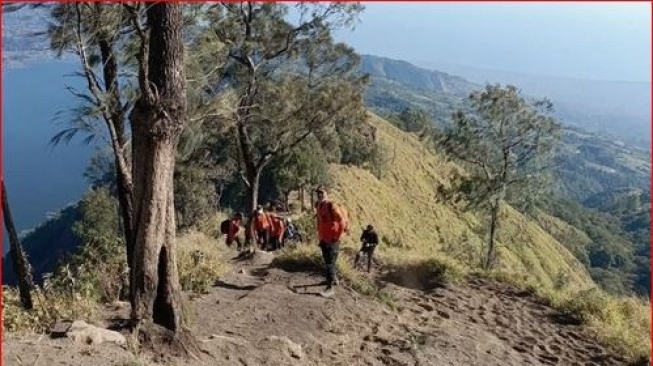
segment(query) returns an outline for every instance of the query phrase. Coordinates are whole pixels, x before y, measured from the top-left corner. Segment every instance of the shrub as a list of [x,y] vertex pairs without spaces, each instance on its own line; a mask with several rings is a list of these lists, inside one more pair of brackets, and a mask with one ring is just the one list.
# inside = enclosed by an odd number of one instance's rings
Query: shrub
[[188,228],[203,220],[208,218],[215,213],[218,203],[218,197],[216,189],[216,185],[210,171],[207,169],[190,165],[178,165],[174,175],[175,183],[175,206],[177,224],[179,228]]
[[199,294],[207,293],[210,287],[213,286],[220,276],[224,274],[227,268],[222,259],[224,244],[212,239],[203,233],[193,230],[185,234],[177,239],[178,257],[178,266],[181,285],[183,290],[193,292]]
[[3,311],[3,330],[9,332],[47,332],[57,321],[69,319],[90,318],[96,313],[99,307],[97,302],[69,289],[61,288],[53,289],[48,280],[46,280],[43,287],[39,287],[32,292],[34,304],[34,308],[28,312],[22,307],[17,289],[12,287],[4,286],[2,299]]

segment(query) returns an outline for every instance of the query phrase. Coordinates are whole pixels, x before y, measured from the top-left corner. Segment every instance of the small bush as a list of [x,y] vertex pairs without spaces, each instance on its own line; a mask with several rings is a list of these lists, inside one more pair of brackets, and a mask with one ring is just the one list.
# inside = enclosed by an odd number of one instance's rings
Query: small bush
[[98,303],[77,293],[67,293],[61,289],[56,291],[46,290],[40,287],[32,292],[34,304],[34,308],[28,312],[22,307],[17,289],[12,287],[4,286],[2,300],[3,309],[2,313],[3,321],[3,328],[5,332],[34,333],[47,332],[57,321],[69,319],[90,318],[100,309]]
[[466,273],[457,263],[449,259],[434,257],[424,259],[404,258],[394,258],[389,265],[389,272],[384,276],[384,280],[404,286],[422,290],[429,289],[448,284],[458,283],[463,279]]
[[305,243],[313,243],[317,244],[317,236],[316,238],[317,230],[317,223],[315,217],[311,214],[306,214],[308,215],[303,215],[294,220],[294,223],[299,231],[302,233]]
[[190,164],[178,164],[174,175],[175,191],[175,208],[177,224],[179,228],[188,228],[209,217],[216,211],[218,197],[215,184],[212,179],[212,171]]
[[277,256],[272,261],[271,266],[282,269],[289,272],[303,272],[322,273],[323,264],[321,254],[318,247],[313,245],[309,246],[299,246],[291,250],[288,250]]
[[177,239],[178,257],[178,266],[181,285],[183,290],[201,294],[207,293],[210,287],[213,286],[220,276],[224,274],[227,268],[222,259],[224,247],[222,243],[212,239],[206,235],[197,231],[190,231]]
[[381,239],[381,243],[388,247],[393,248],[403,248],[404,246],[401,236],[400,236],[395,233],[391,237],[386,235],[382,235]]
[[73,233],[80,239],[81,244],[69,262],[67,268],[61,266],[57,269],[52,277],[52,282],[55,288],[68,277],[74,278],[76,289],[82,296],[90,298],[102,303],[115,301],[126,297],[128,285],[126,257],[126,250],[122,233],[121,220],[118,214],[118,202],[106,188],[98,188],[86,194],[80,204],[81,218],[73,224]]
[[[224,220],[232,216],[232,211],[224,211],[202,220],[198,222],[190,229],[184,231],[189,232],[196,231],[203,234],[209,238],[213,240],[224,241],[224,235],[220,231],[220,223]],[[183,232],[178,232],[179,236],[183,236]]]

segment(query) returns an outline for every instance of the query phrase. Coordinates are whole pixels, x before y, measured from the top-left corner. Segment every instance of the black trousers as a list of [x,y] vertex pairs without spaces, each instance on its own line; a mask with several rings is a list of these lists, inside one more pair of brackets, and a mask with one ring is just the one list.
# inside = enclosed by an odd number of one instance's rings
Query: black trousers
[[336,264],[339,252],[340,242],[328,243],[321,241],[319,245],[322,251],[322,254],[325,265],[325,276],[328,286],[334,285],[336,281]]
[[361,248],[357,254],[355,260],[354,265],[357,265],[360,258],[361,253],[366,253],[367,255],[367,271],[369,272],[371,268],[373,257],[374,251],[377,245],[363,244]]
[[257,241],[259,245],[259,247],[263,250],[267,250],[270,242],[270,234],[269,229],[265,229],[261,230],[257,230]]

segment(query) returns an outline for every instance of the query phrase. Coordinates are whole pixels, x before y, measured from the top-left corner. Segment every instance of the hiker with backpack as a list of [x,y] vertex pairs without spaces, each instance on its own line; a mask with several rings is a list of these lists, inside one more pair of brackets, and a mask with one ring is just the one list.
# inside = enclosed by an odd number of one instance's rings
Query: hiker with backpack
[[317,196],[316,213],[319,242],[325,266],[326,289],[320,294],[324,297],[331,297],[334,293],[333,286],[337,285],[336,268],[336,262],[339,254],[340,240],[343,234],[348,231],[348,223],[346,211],[343,207],[329,200],[325,187],[317,187],[316,192]]
[[243,221],[243,216],[239,211],[230,218],[221,222],[220,228],[221,234],[226,235],[226,245],[230,248],[234,241],[237,243],[237,249],[240,253],[244,248],[243,243],[239,235]]
[[285,229],[284,240],[284,244],[286,240],[287,241],[303,242],[303,239],[301,234],[297,228],[293,223],[291,218],[287,218],[285,223],[286,231]]
[[356,267],[361,256],[364,253],[367,257],[367,272],[370,272],[374,251],[379,242],[378,241],[378,235],[374,229],[373,225],[368,225],[363,231],[360,240],[362,243],[361,249],[359,251],[356,255],[354,263],[354,267]]

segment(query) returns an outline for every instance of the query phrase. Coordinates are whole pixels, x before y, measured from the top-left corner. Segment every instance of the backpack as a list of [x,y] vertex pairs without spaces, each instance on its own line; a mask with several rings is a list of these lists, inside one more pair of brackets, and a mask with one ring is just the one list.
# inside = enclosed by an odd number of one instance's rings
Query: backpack
[[349,217],[347,209],[342,205],[334,202],[331,202],[331,214],[332,214],[331,218],[332,222],[335,215],[335,210],[338,209],[344,222],[344,232],[349,232],[350,228]]
[[223,234],[228,234],[230,225],[230,221],[231,220],[227,219],[223,221],[222,221],[220,225],[220,232]]

